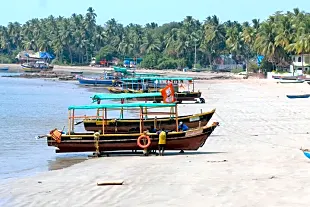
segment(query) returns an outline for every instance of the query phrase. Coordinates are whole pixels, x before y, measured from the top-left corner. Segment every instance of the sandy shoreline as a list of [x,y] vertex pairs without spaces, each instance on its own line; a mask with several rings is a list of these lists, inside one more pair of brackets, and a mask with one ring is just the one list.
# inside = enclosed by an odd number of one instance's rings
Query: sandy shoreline
[[[186,72],[175,70],[162,70],[142,69],[138,69],[136,70],[140,73],[154,73],[163,75],[168,76],[179,76],[192,77],[198,79],[213,79],[211,78],[217,79],[221,78],[222,79],[239,79],[243,78],[243,76],[230,73],[224,73],[218,72],[220,73],[210,72]],[[57,73],[68,73],[72,72],[81,71],[85,73],[89,73],[100,74],[106,71],[113,71],[113,68],[96,67],[84,66],[63,66],[55,65],[53,71]],[[20,64],[0,64],[0,67],[9,67],[9,71],[14,72],[22,72],[22,70]]]
[[[163,157],[119,156],[114,156],[88,160],[65,169],[41,173],[35,176],[9,181],[0,186],[0,206],[239,206],[277,206],[298,207],[308,205],[310,201],[308,179],[309,160],[299,151],[299,147],[310,148],[309,122],[310,118],[308,99],[291,100],[286,98],[286,94],[293,94],[310,93],[310,87],[307,83],[297,84],[280,84],[267,80],[210,80],[197,82],[196,88],[201,90],[206,100],[206,105],[180,105],[179,111],[183,114],[216,108],[217,112],[211,120],[219,121],[220,125],[207,141],[205,145],[196,152],[188,152],[184,154],[170,153]],[[97,181],[124,180],[125,186],[96,186]]]

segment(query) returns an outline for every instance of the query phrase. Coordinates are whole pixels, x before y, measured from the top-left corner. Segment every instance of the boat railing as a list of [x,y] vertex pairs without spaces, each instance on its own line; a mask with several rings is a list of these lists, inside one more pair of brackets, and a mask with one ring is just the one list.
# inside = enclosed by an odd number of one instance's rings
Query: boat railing
[[[143,133],[144,125],[144,120],[150,115],[167,115],[174,116],[176,121],[176,130],[178,133],[178,112],[176,103],[168,103],[164,104],[160,103],[130,103],[126,104],[98,104],[78,106],[70,106],[68,109],[68,126],[69,132],[68,130],[69,135],[74,132],[75,123],[76,119],[90,119],[88,118],[102,119],[102,128],[101,132],[104,136],[105,132],[105,125],[107,124],[108,116],[108,109],[119,109],[123,113],[123,108],[134,108],[139,109],[140,131],[141,135]],[[96,116],[85,116],[87,115],[81,116],[76,114],[76,110],[81,110],[79,109],[85,110],[92,109],[96,109]],[[170,108],[170,112],[164,111],[148,111],[151,107],[151,109],[158,108]],[[154,117],[154,126],[157,121],[157,117]]]

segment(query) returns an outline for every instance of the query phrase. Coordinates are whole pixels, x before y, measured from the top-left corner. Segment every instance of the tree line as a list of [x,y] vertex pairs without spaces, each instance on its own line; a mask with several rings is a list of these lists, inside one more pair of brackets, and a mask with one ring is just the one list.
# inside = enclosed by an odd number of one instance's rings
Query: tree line
[[144,26],[132,23],[125,26],[113,19],[108,20],[103,26],[96,23],[97,16],[94,9],[90,7],[85,15],[75,14],[68,18],[51,16],[41,19],[32,19],[23,24],[16,22],[0,27],[0,61],[12,62],[17,53],[23,50],[46,51],[56,55],[55,63],[62,64],[80,65],[89,64],[92,57],[109,60],[115,57],[122,60],[126,57],[143,57],[142,66],[148,68],[172,68],[193,67],[196,62],[196,67],[213,65],[216,58],[222,55],[230,55],[237,63],[242,62],[247,63],[258,55],[264,55],[265,64],[273,67],[287,65],[290,61],[290,55],[310,53],[310,14],[296,8],[292,11],[282,12],[277,12],[264,21],[254,19],[250,22],[243,22],[231,21],[221,22],[217,16],[209,16],[202,22],[190,16],[185,17],[183,21],[166,23],[160,26],[156,23],[149,23]]

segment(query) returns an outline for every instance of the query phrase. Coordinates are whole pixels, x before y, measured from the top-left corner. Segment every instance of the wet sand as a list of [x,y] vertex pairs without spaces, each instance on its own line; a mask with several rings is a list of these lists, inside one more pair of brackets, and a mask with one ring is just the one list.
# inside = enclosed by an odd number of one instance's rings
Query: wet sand
[[[307,83],[297,84],[278,84],[274,81],[264,80],[215,80],[213,81],[197,81],[197,88],[202,91],[206,99],[206,104],[190,105],[180,105],[179,111],[183,114],[216,108],[217,111],[212,120],[220,122],[220,126],[207,141],[205,145],[196,152],[186,152],[182,154],[175,152],[167,152],[167,156],[159,157],[154,156],[146,157],[134,155],[130,156],[114,156],[88,160],[64,169],[42,173],[37,175],[8,182],[0,186],[0,206],[7,206],[217,206],[282,206],[293,207],[307,206],[310,201],[309,192],[309,161],[298,148],[310,148],[309,122],[310,118],[309,107],[309,99],[299,99],[293,100],[286,98],[287,94],[310,93],[310,87]],[[97,181],[124,180],[124,186],[96,186]]]

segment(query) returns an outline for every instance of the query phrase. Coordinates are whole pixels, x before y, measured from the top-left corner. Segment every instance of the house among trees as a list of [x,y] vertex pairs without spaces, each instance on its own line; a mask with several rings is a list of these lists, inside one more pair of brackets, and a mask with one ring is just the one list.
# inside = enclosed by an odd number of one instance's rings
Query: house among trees
[[298,73],[305,73],[309,72],[310,66],[310,54],[303,54],[301,55],[294,55],[292,56],[293,70]]

